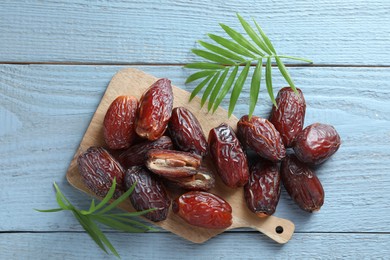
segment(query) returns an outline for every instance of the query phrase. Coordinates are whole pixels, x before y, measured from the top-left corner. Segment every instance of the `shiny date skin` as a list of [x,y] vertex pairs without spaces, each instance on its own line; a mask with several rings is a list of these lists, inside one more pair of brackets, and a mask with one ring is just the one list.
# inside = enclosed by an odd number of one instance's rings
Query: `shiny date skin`
[[116,179],[117,186],[114,194],[114,198],[118,198],[123,192],[124,188],[124,171],[120,165],[104,148],[100,147],[90,147],[88,150],[80,155],[77,160],[79,172],[85,185],[99,197],[105,197],[112,185],[114,178]]
[[249,178],[249,172],[247,158],[232,128],[228,125],[223,123],[219,126],[210,130],[208,139],[210,155],[216,167],[218,173],[224,183],[231,188],[241,187],[245,185]]
[[135,127],[138,105],[138,101],[135,97],[129,96],[119,96],[112,102],[107,111],[103,123],[103,133],[104,139],[107,145],[111,149],[121,149],[128,148],[132,143],[136,135],[135,131]]
[[253,212],[260,217],[264,217],[272,215],[275,211],[280,198],[281,184],[281,179],[277,163],[270,162],[265,160],[263,161],[259,161],[250,168],[250,177],[248,183],[244,187],[244,194],[247,206]]
[[321,183],[313,171],[306,165],[298,160],[295,155],[289,155],[282,161],[281,166],[281,176],[282,182],[286,190],[290,196],[300,208],[308,212],[319,211],[324,202],[324,191]]
[[119,155],[119,160],[126,169],[133,166],[139,166],[144,165],[147,159],[147,154],[150,150],[155,149],[169,149],[167,150],[173,149],[173,144],[170,138],[166,136],[163,136],[158,139],[154,141],[145,141],[141,143],[135,145],[126,150]]
[[173,94],[172,90],[171,81],[165,78],[160,79],[150,86],[143,94],[141,98],[139,103],[138,116],[138,120],[136,128],[136,133],[140,136],[147,139],[152,141],[157,139],[161,137],[166,129],[172,112],[173,104]]
[[232,209],[229,203],[222,198],[218,196],[211,193],[200,191],[192,191],[182,195],[173,201],[172,208],[173,212],[175,213],[183,219],[188,223],[195,226],[212,229],[223,229],[231,226],[232,222]]
[[169,208],[171,204],[171,201],[160,179],[154,175],[145,168],[140,166],[135,166],[130,168],[126,171],[125,180],[125,185],[128,190],[135,182],[136,184],[134,190],[129,197],[131,202],[133,206],[137,211],[141,211],[150,209],[154,208],[155,210],[145,214],[143,216],[152,221],[156,222],[161,221],[166,219],[168,214]]
[[257,153],[261,157],[274,162],[278,161],[285,157],[286,151],[280,135],[271,122],[266,119],[255,116],[253,116],[249,119],[250,118],[246,115],[241,118],[237,124],[237,130],[239,139],[243,143],[245,147],[248,147]]
[[199,122],[193,113],[187,109],[183,107],[177,107],[173,109],[171,118],[168,127],[170,135],[174,144],[178,149],[182,151],[194,153],[202,156],[206,155],[207,151],[207,142],[203,131],[201,126]]
[[301,133],[297,136],[295,144],[293,148],[296,155],[299,160],[303,162],[316,165],[324,162],[338,150],[341,144],[341,140],[339,135],[334,127],[330,125],[318,123],[316,123],[306,127]]
[[306,103],[303,95],[301,90],[297,88],[298,95],[293,91],[291,87],[283,87],[278,93],[276,100],[277,108],[273,105],[269,121],[272,123],[280,134],[283,141],[285,147],[292,147],[296,136],[302,131],[304,124],[304,120],[306,108]]
[[178,178],[191,176],[196,174],[198,169],[201,164],[201,157],[198,155],[180,151],[169,150],[165,150],[153,149],[148,152],[147,156],[146,167],[151,171],[156,174],[169,178]]

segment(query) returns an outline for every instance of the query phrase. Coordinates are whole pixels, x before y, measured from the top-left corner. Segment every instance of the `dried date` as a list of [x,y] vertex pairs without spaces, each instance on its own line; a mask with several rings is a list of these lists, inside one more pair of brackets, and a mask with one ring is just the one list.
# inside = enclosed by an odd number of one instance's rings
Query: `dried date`
[[247,147],[248,147],[254,151],[260,156],[271,161],[278,161],[285,157],[286,151],[280,135],[279,133],[272,124],[269,120],[254,116],[250,118],[246,115],[241,118],[237,124],[237,128],[238,136],[241,142]]
[[117,187],[114,194],[114,198],[118,197],[123,193],[124,187],[124,171],[120,165],[104,148],[100,147],[90,147],[87,151],[83,153],[79,156],[77,161],[80,174],[85,185],[99,197],[105,197],[109,190],[112,185],[113,179],[116,178]]
[[324,124],[316,123],[306,127],[301,133],[297,136],[295,144],[293,148],[296,155],[299,160],[306,163],[313,164],[317,165],[322,163],[335,153],[339,149],[341,142],[340,137],[334,127],[330,125]]
[[103,133],[104,139],[107,145],[111,149],[119,149],[128,148],[132,143],[136,135],[135,130],[135,125],[138,106],[138,101],[135,97],[129,96],[119,96],[112,102],[107,111],[103,123]]
[[208,139],[210,155],[216,167],[218,173],[224,183],[231,188],[242,187],[247,183],[249,176],[249,172],[247,158],[232,128],[226,124],[221,124],[221,125],[210,130]]
[[191,176],[196,174],[198,169],[201,164],[201,157],[197,155],[185,152],[169,150],[162,150],[154,149],[148,152],[147,157],[146,165],[149,170],[156,174],[160,175],[164,177],[173,178],[178,178]]
[[136,133],[140,136],[147,139],[152,141],[157,139],[161,137],[166,129],[172,112],[173,104],[173,94],[172,90],[171,81],[164,78],[160,79],[150,86],[142,96],[140,100],[138,112],[138,120],[136,128]]
[[222,198],[214,194],[201,191],[192,191],[182,195],[173,201],[172,208],[173,212],[177,214],[188,223],[195,226],[212,229],[223,229],[229,227],[232,223],[232,209],[229,203]]
[[281,168],[281,178],[284,186],[286,190],[291,197],[300,208],[304,210],[309,212],[318,211],[324,203],[324,191],[321,183],[313,171],[304,164],[297,159],[295,155],[289,155],[282,161]]
[[259,161],[250,168],[250,177],[248,183],[244,187],[244,192],[246,203],[249,209],[257,215],[257,216],[262,217],[270,216],[275,212],[280,196],[281,184],[280,186],[281,179],[278,166],[277,164],[272,162],[266,161]]
[[173,149],[173,144],[170,138],[166,136],[163,136],[158,139],[154,141],[145,141],[136,145],[132,146],[128,149],[119,155],[119,160],[126,169],[133,166],[139,166],[144,165],[147,159],[147,154],[150,150],[155,149]]
[[154,210],[143,215],[150,220],[156,222],[161,221],[166,219],[168,214],[169,208],[171,204],[171,201],[160,179],[159,179],[143,167],[139,166],[135,166],[130,168],[126,171],[125,180],[125,185],[128,190],[135,182],[136,184],[134,190],[129,197],[131,202],[133,206],[137,211],[141,211],[150,209],[154,208]]
[[180,150],[197,154],[202,156],[206,155],[207,151],[207,142],[201,126],[199,122],[195,116],[187,109],[183,107],[175,107],[172,112],[172,116],[169,122],[169,127],[168,127],[170,135],[175,146]]
[[293,91],[291,87],[283,87],[278,93],[276,100],[277,107],[273,106],[272,108],[271,115],[269,121],[273,124],[280,134],[283,141],[285,147],[292,147],[295,138],[303,128],[304,124],[304,120],[306,108],[305,100],[301,90],[297,88],[298,95]]

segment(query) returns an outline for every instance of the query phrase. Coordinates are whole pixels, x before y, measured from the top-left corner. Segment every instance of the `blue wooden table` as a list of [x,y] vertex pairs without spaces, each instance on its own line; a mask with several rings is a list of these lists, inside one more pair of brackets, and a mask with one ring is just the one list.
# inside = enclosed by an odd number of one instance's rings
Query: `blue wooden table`
[[[78,0],[62,1],[4,0],[0,5],[0,259],[89,259],[112,258],[103,253],[88,236],[69,212],[44,214],[36,212],[32,208],[56,208],[52,182],[57,182],[66,195],[77,207],[86,207],[91,199],[69,185],[64,175],[111,77],[119,70],[126,67],[134,67],[159,77],[169,77],[176,86],[192,91],[193,86],[185,86],[184,81],[190,73],[181,66],[196,59],[190,51],[197,39],[206,39],[207,32],[220,33],[219,21],[239,29],[235,11],[247,18],[254,17],[261,24],[279,52],[313,59],[314,65],[292,65],[289,70],[297,85],[303,90],[307,103],[306,125],[317,121],[334,125],[342,137],[342,147],[333,158],[316,170],[325,190],[325,203],[320,212],[313,214],[303,212],[293,203],[284,190],[275,216],[293,220],[296,226],[296,231],[291,241],[284,245],[277,244],[261,234],[247,229],[226,232],[201,245],[191,243],[165,231],[141,234],[129,234],[107,231],[108,236],[123,258],[146,259],[166,258],[171,259],[195,258],[216,259],[260,258],[264,259],[279,258],[377,258],[390,259],[390,19],[390,4],[389,0],[301,1],[158,1],[84,1]],[[271,104],[265,90],[261,90],[260,100],[254,114],[267,117]],[[238,117],[248,112],[248,91],[240,99],[235,113]],[[275,92],[286,84],[280,75],[275,73]],[[226,109],[228,100],[221,103]]]

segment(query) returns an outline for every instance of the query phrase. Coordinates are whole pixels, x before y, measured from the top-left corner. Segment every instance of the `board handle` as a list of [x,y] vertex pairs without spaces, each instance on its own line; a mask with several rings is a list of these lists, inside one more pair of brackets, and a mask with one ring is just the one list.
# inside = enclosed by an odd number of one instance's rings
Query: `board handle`
[[291,238],[293,234],[295,229],[295,225],[289,220],[272,216],[261,218],[256,216],[252,216],[254,217],[246,218],[243,222],[237,219],[233,221],[234,225],[230,228],[249,227],[255,229],[264,234],[275,241],[281,244],[287,243]]

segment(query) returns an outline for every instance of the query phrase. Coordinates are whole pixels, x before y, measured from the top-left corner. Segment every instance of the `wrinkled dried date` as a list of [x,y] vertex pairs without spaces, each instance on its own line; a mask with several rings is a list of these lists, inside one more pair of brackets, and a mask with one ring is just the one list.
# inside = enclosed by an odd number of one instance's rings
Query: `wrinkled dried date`
[[273,125],[267,120],[256,116],[252,116],[251,119],[246,115],[241,118],[237,124],[237,128],[238,136],[241,142],[247,147],[248,147],[264,158],[273,161],[278,161],[285,157],[286,151],[280,135]]
[[169,150],[163,150],[153,149],[148,152],[147,157],[146,165],[149,170],[155,173],[164,177],[173,178],[187,177],[196,174],[198,169],[201,164],[201,156],[185,152]]
[[144,165],[147,159],[147,153],[152,149],[173,149],[173,145],[171,140],[168,136],[163,136],[158,139],[154,141],[145,141],[136,145],[132,146],[121,154],[120,153],[119,160],[126,169],[133,166],[137,166]]
[[298,95],[289,87],[283,87],[278,93],[276,99],[277,108],[273,105],[269,121],[273,124],[280,134],[282,138],[283,142],[286,147],[291,147],[297,134],[303,129],[306,106],[305,100],[301,90],[297,87]]
[[90,147],[87,151],[81,154],[78,158],[78,168],[83,181],[85,185],[99,197],[105,197],[109,190],[112,185],[113,179],[116,178],[117,187],[114,194],[114,198],[118,197],[123,193],[124,187],[124,172],[122,168],[118,162],[103,148],[99,147]]
[[119,96],[112,102],[106,113],[103,124],[103,131],[104,139],[107,145],[111,149],[119,149],[128,148],[132,143],[136,135],[135,130],[135,125],[138,106],[138,102],[136,98],[131,96]]
[[214,187],[215,183],[215,179],[214,174],[210,170],[203,166],[200,166],[198,170],[197,168],[197,173],[193,175],[188,177],[176,178],[168,178],[168,181],[169,180],[176,184],[180,187],[187,190],[192,190],[207,191]]
[[224,183],[229,187],[234,188],[243,186],[247,183],[249,176],[248,162],[245,154],[232,128],[226,124],[221,124],[221,125],[210,130],[208,139],[210,155],[216,167],[218,173]]
[[164,220],[167,218],[168,212],[171,202],[170,198],[169,198],[161,181],[157,177],[152,175],[148,170],[143,167],[139,166],[135,166],[130,168],[126,171],[125,180],[125,185],[128,190],[135,182],[136,184],[134,190],[129,197],[131,202],[133,206],[137,211],[141,211],[150,209],[154,208],[154,210],[144,215],[144,216],[152,221],[156,222]]
[[275,163],[267,161],[259,161],[250,168],[250,177],[248,183],[244,187],[244,192],[246,203],[249,209],[253,212],[260,217],[264,217],[272,215],[275,211],[280,197],[280,192],[281,188],[280,183],[280,175],[278,165]]
[[201,227],[205,228],[216,229],[221,229],[229,227],[232,223],[232,209],[229,203],[222,198],[214,194],[200,191],[192,191],[182,195],[173,201],[172,208],[173,212],[177,214],[188,223],[192,225]]
[[324,203],[324,191],[322,186],[319,180],[313,171],[311,170],[304,164],[297,159],[295,155],[289,155],[282,161],[281,168],[281,178],[284,186],[286,190],[291,197],[297,204],[300,208],[304,210],[309,212],[318,211]]
[[140,100],[138,112],[138,120],[136,128],[136,133],[140,136],[148,139],[149,140],[155,140],[161,137],[166,129],[172,112],[173,104],[173,94],[172,90],[171,81],[164,78],[160,79],[150,86],[142,96]]
[[195,116],[187,109],[183,107],[175,107],[172,112],[172,116],[169,122],[169,127],[168,127],[170,135],[175,146],[180,150],[197,154],[203,156],[207,153],[207,142],[201,126],[199,122]]
[[298,159],[303,162],[313,164],[319,164],[327,160],[331,156],[338,150],[341,143],[340,137],[334,127],[330,125],[316,123],[306,127],[301,133],[297,136],[295,144],[293,148]]

